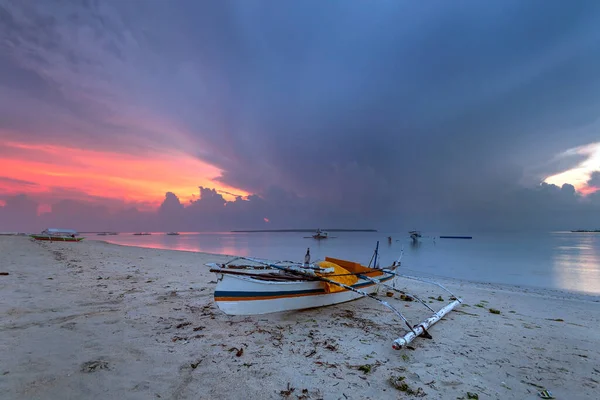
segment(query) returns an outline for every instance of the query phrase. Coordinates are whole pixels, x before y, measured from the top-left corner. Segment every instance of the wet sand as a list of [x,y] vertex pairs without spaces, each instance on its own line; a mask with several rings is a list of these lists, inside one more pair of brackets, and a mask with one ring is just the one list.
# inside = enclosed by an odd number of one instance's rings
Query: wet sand
[[[211,300],[216,278],[203,263],[228,261],[227,256],[118,246],[96,241],[76,243],[44,243],[21,237],[4,236],[0,238],[0,271],[9,273],[0,277],[0,399],[283,399],[392,399],[425,396],[430,399],[467,399],[467,392],[477,393],[480,399],[536,399],[538,390],[549,389],[557,399],[600,399],[600,298],[584,295],[446,280],[442,282],[461,296],[465,304],[429,330],[434,339],[418,338],[409,349],[392,350],[392,341],[406,332],[391,312],[369,298],[321,309],[247,317],[233,317],[222,314]],[[403,309],[414,324],[428,316],[426,310],[415,302],[389,301]],[[439,290],[427,291],[423,285],[399,280],[399,286],[432,297],[449,297]],[[408,392],[399,390],[390,381],[406,383]],[[428,298],[437,309],[445,304]],[[500,314],[489,313],[489,308],[498,309]]]

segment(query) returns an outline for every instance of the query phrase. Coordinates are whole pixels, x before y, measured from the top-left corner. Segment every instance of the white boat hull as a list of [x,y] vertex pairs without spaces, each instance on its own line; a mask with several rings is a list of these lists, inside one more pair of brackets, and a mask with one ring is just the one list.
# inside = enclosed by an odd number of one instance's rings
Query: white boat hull
[[[313,281],[276,282],[259,280],[244,276],[238,275],[221,274],[214,295],[215,301],[220,310],[229,315],[252,315],[304,309],[326,306],[355,300],[363,296],[358,293],[348,290],[326,294],[323,282]],[[379,285],[369,281],[360,279],[352,287],[368,293],[375,293]],[[393,277],[388,275],[374,279],[381,282],[391,281]]]

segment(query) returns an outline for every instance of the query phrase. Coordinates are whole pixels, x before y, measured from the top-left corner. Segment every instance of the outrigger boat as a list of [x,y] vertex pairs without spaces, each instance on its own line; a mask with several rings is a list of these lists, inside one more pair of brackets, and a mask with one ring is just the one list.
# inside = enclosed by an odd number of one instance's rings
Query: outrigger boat
[[31,234],[30,237],[36,240],[45,241],[54,241],[77,242],[82,241],[85,237],[77,237],[78,234],[77,231],[69,229],[48,228],[39,234]]
[[[306,309],[332,305],[367,297],[376,301],[389,309],[401,319],[408,328],[409,332],[393,342],[393,349],[399,349],[407,345],[418,336],[430,337],[426,330],[441,319],[462,301],[440,284],[423,279],[396,273],[401,257],[386,268],[377,268],[378,241],[374,256],[373,267],[365,266],[355,262],[328,257],[323,261],[310,263],[310,253],[308,249],[304,263],[285,261],[274,261],[245,257],[237,257],[224,264],[208,263],[211,272],[217,273],[217,283],[214,294],[214,300],[220,310],[229,315],[253,315]],[[409,294],[433,313],[431,317],[416,325],[411,325],[400,311],[375,295],[380,286],[399,292],[406,293],[395,288],[395,281],[397,277],[429,283],[438,286],[452,295],[453,301],[437,312],[417,296]]]

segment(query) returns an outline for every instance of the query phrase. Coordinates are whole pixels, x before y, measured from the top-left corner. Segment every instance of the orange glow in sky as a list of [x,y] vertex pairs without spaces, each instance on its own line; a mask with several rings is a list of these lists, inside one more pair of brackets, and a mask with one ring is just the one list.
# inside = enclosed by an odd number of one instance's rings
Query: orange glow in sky
[[561,186],[566,183],[572,184],[579,193],[586,195],[593,193],[600,189],[587,185],[591,175],[595,171],[600,171],[600,142],[567,150],[563,155],[579,154],[587,156],[587,159],[574,168],[546,178],[544,182]]
[[[135,203],[140,208],[155,208],[162,202],[167,191],[175,193],[184,204],[199,193],[198,185],[219,190],[232,191],[245,197],[248,193],[222,184],[214,179],[220,176],[221,170],[186,154],[168,150],[163,153],[151,156],[125,154],[114,152],[81,149],[55,145],[9,142],[2,145],[14,149],[3,156],[1,176],[9,179],[0,180],[0,192],[7,194],[28,194],[41,198],[53,200],[77,197],[81,200],[85,200],[85,195],[112,199],[127,203]],[[222,194],[228,200],[232,200],[234,196]],[[48,210],[42,206],[41,212]]]

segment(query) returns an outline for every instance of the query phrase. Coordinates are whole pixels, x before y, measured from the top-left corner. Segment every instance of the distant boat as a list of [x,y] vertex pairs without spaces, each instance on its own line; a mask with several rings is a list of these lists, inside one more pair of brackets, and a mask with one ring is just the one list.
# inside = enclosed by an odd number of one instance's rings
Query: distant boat
[[56,241],[73,242],[77,242],[82,241],[85,237],[77,237],[78,234],[77,231],[70,229],[49,228],[38,234],[34,234],[30,235],[33,239],[43,241]]
[[572,233],[600,233],[600,230],[598,229],[594,230],[571,230]]
[[311,238],[319,240],[324,239],[331,238],[335,238],[331,236],[329,236],[328,232],[324,231],[320,229],[317,229],[317,230],[313,235],[305,237],[306,238]]
[[118,232],[109,232],[108,235],[118,235]]
[[336,236],[330,236],[329,233],[320,229],[316,229],[318,230],[312,235],[310,236],[306,236],[303,238],[314,239],[318,240],[325,239],[336,238]]
[[146,232],[138,232],[136,233],[135,233],[132,235],[139,236],[151,235],[151,233],[147,232]]
[[472,236],[440,236],[440,239],[472,239]]
[[165,234],[167,235],[181,235],[177,232],[169,232],[167,233]]
[[313,235],[311,236],[315,239],[325,239],[329,237],[328,232],[322,231],[321,229],[317,229],[316,233]]
[[414,231],[410,231],[409,234],[410,238],[414,241],[416,241],[421,238],[422,238],[422,233],[421,235],[420,231],[412,230]]

